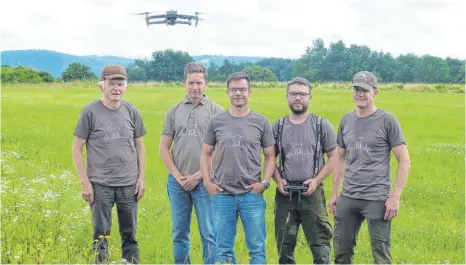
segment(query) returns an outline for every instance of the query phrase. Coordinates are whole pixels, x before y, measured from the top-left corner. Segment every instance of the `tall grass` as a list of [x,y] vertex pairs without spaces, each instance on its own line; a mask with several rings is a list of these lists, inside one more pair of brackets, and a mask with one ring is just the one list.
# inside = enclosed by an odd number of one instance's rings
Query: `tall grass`
[[[92,227],[89,206],[81,199],[79,179],[72,163],[71,154],[72,134],[82,107],[101,96],[96,83],[63,83],[47,85],[14,85],[2,87],[1,178],[1,263],[64,263],[71,264],[91,262]],[[465,263],[465,183],[464,96],[456,93],[415,93],[421,84],[383,85],[376,101],[378,106],[395,114],[401,123],[408,143],[412,164],[411,172],[402,198],[399,216],[394,219],[392,229],[392,254],[394,263]],[[140,203],[137,236],[140,246],[142,263],[173,263],[170,209],[166,192],[167,173],[158,154],[158,146],[163,117],[169,107],[181,100],[184,90],[179,84],[148,83],[144,84],[131,84],[124,97],[140,109],[148,131],[145,141],[147,152],[146,195]],[[315,84],[310,110],[329,119],[336,132],[341,116],[353,108],[349,84]],[[255,83],[250,103],[251,108],[263,114],[272,122],[290,111],[284,98],[284,83]],[[274,234],[273,216],[275,183],[265,194],[267,205],[267,263],[278,263]],[[354,263],[373,263],[367,227],[365,223],[359,233]],[[120,262],[121,249],[115,209],[110,241],[110,261]],[[196,219],[193,217],[191,239],[192,259],[194,263],[202,263],[202,251]],[[223,84],[212,84],[206,91],[210,98],[226,108],[229,103]],[[239,263],[248,263],[248,254],[242,229],[239,224],[235,248]],[[298,263],[312,263],[312,256],[300,231],[296,255]],[[324,182],[327,201],[330,193],[331,176]],[[392,155],[392,175],[396,173],[396,162]],[[434,91],[439,90],[433,85],[426,85]]]

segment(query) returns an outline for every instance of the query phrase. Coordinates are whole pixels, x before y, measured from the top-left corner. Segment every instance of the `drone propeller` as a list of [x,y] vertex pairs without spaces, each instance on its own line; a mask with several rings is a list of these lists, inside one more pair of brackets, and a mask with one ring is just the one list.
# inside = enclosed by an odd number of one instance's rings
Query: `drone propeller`
[[150,13],[164,13],[167,11],[148,11],[146,12],[136,13],[132,15],[146,15]]

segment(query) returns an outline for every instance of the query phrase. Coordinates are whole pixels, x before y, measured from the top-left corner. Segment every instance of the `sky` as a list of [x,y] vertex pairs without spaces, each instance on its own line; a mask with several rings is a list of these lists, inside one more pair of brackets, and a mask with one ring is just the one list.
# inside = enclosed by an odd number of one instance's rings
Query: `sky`
[[[463,41],[466,26],[464,15],[466,5],[464,0],[392,0],[388,1],[338,0],[159,0],[40,0],[15,0],[3,3],[0,12],[0,50],[43,49],[78,55],[110,55],[131,58],[148,58],[154,51],[167,49],[182,50],[193,56],[205,54],[293,58],[300,58],[317,38],[323,39],[326,46],[341,39],[347,46],[351,44],[366,45],[373,50],[388,52],[395,56],[409,53],[466,59],[466,50]],[[160,15],[171,8],[185,14],[193,14],[197,11],[202,12],[198,27],[183,25],[168,26],[164,25],[152,25],[147,27],[143,16],[133,15],[136,13],[150,11]]]

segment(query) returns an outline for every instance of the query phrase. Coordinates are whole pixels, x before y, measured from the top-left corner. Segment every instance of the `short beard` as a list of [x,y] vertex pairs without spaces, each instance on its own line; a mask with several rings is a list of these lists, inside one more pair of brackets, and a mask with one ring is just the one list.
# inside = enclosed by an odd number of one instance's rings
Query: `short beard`
[[289,107],[292,112],[296,115],[301,115],[308,111],[308,107],[305,105],[302,106],[304,107],[300,110],[296,110],[292,108],[292,104],[290,104]]

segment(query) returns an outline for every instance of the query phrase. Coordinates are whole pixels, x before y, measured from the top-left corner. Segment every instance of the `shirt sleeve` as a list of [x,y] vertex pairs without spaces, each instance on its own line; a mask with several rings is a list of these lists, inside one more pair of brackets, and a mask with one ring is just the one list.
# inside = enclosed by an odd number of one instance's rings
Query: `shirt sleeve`
[[77,125],[74,131],[74,135],[84,140],[88,140],[89,136],[91,132],[92,125],[91,124],[91,115],[90,111],[86,108],[81,111],[78,121]]
[[215,146],[217,141],[216,138],[214,130],[214,118],[213,118],[209,120],[204,136],[203,140],[205,144],[207,144],[211,146]]
[[392,148],[398,145],[402,144],[406,144],[406,142],[401,126],[399,122],[394,115],[387,115],[387,118],[385,119],[387,131],[387,135],[388,141],[390,148]]
[[327,153],[331,151],[337,147],[337,138],[332,126],[328,120],[326,119],[322,119],[322,123],[323,127],[322,129],[323,135],[322,139],[324,148],[324,152]]
[[167,112],[165,116],[162,129],[162,133],[160,134],[173,137],[175,134],[175,130],[173,122],[175,108],[173,107],[171,107]]
[[337,135],[337,143],[341,148],[346,149],[346,145],[345,145],[343,137],[344,121],[344,117],[343,117],[340,122]]
[[264,130],[262,135],[261,142],[262,148],[265,148],[275,144],[275,140],[271,125],[268,120],[264,118]]
[[141,115],[139,111],[136,108],[135,110],[134,121],[135,127],[134,138],[138,138],[143,136],[147,134],[146,128]]

